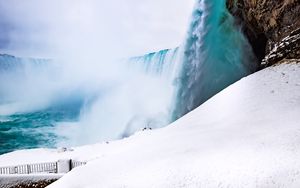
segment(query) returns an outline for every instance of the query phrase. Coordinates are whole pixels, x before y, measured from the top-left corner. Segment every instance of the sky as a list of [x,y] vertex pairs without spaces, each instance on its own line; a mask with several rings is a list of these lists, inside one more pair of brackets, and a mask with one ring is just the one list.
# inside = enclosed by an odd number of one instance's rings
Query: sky
[[194,0],[84,0],[8,0],[0,0],[0,53],[8,53],[21,56],[50,57],[60,54],[88,53],[95,54],[103,54],[109,56],[117,54],[119,56],[133,56],[163,49],[176,47],[182,42],[185,36],[192,11]]

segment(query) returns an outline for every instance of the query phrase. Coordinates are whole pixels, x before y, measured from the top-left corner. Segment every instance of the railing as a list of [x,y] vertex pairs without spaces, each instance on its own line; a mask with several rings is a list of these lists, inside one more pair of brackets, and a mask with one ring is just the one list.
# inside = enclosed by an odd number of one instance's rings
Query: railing
[[81,166],[85,165],[87,163],[85,162],[75,161],[71,160],[71,169]]
[[34,164],[30,164],[14,166],[4,167],[0,167],[0,175],[3,174],[31,174],[50,173],[66,173],[74,168],[79,167],[77,166],[82,166],[86,164],[86,162],[83,162],[71,160],[61,160],[61,161],[45,163]]

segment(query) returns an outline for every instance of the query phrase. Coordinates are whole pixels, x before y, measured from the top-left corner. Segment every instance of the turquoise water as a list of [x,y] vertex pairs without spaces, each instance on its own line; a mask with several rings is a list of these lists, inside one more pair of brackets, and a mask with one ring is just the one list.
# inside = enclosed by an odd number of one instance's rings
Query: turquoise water
[[0,154],[1,154],[21,149],[28,149],[42,147],[51,148],[55,147],[58,141],[65,139],[66,138],[60,137],[56,134],[60,122],[70,122],[77,121],[80,113],[80,106],[82,105],[80,101],[68,106],[54,107],[47,109],[34,112],[15,114],[7,116],[0,116]]
[[176,48],[172,49],[167,49],[156,52],[151,53],[141,56],[133,57],[129,59],[129,63],[139,67],[148,74],[152,74],[162,76],[168,76],[171,80],[173,76],[174,78],[175,68],[177,62],[178,64],[179,48]]
[[196,108],[223,89],[241,78],[250,74],[256,69],[255,65],[256,59],[247,40],[241,31],[240,27],[236,25],[233,17],[226,8],[226,0],[198,0],[193,13],[191,22],[186,41],[183,47],[183,53],[181,69],[179,74],[178,83],[178,92],[175,101],[175,105],[173,113],[173,120],[177,119]]
[[55,115],[48,112],[37,112],[33,113],[23,114],[19,114],[8,116],[0,116],[0,154],[6,153],[18,149],[26,149],[40,147],[53,147],[58,139],[53,132],[52,128],[53,129],[55,125],[56,118]]
[[[84,103],[84,95],[77,90],[71,91],[58,90],[54,92],[46,84],[56,84],[55,79],[55,72],[49,60],[24,58],[25,59],[7,55],[0,55],[0,154],[6,153],[16,150],[43,147],[51,148],[55,147],[58,141],[65,139],[56,133],[60,122],[69,122],[78,121],[80,114],[80,110]],[[38,101],[45,98],[45,102],[41,101]]]

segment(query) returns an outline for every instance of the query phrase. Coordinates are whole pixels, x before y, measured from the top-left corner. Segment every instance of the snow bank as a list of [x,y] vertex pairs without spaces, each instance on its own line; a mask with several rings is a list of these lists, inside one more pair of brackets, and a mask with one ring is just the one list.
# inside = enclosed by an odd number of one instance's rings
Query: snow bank
[[271,67],[254,74],[229,87],[195,110],[177,121],[168,127],[158,130],[141,132],[129,138],[119,141],[76,148],[74,150],[60,153],[55,150],[44,150],[20,151],[0,156],[0,165],[6,163],[14,164],[40,160],[50,160],[62,158],[73,158],[77,160],[86,160],[90,162],[86,165],[75,169],[53,184],[48,187],[53,188],[65,188],[132,187],[214,187],[286,187],[291,188],[300,186],[300,64],[285,64],[275,67]]

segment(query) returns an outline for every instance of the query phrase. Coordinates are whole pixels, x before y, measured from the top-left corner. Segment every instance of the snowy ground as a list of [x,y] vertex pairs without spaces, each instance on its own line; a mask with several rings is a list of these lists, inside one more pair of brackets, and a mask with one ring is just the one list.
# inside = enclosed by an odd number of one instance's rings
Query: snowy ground
[[250,187],[279,187],[296,188],[300,187],[300,64],[284,64],[276,67],[271,67],[254,74],[229,87],[195,110],[166,128],[152,131],[141,132],[129,138],[119,141],[76,148],[72,151],[62,152],[44,149],[28,151],[20,151],[0,156],[0,166],[29,163],[53,161],[59,159],[70,158],[82,161],[86,160],[90,162],[86,166],[78,167],[50,186],[50,188],[64,188],[133,187],[160,187],[164,188],[185,187]]

